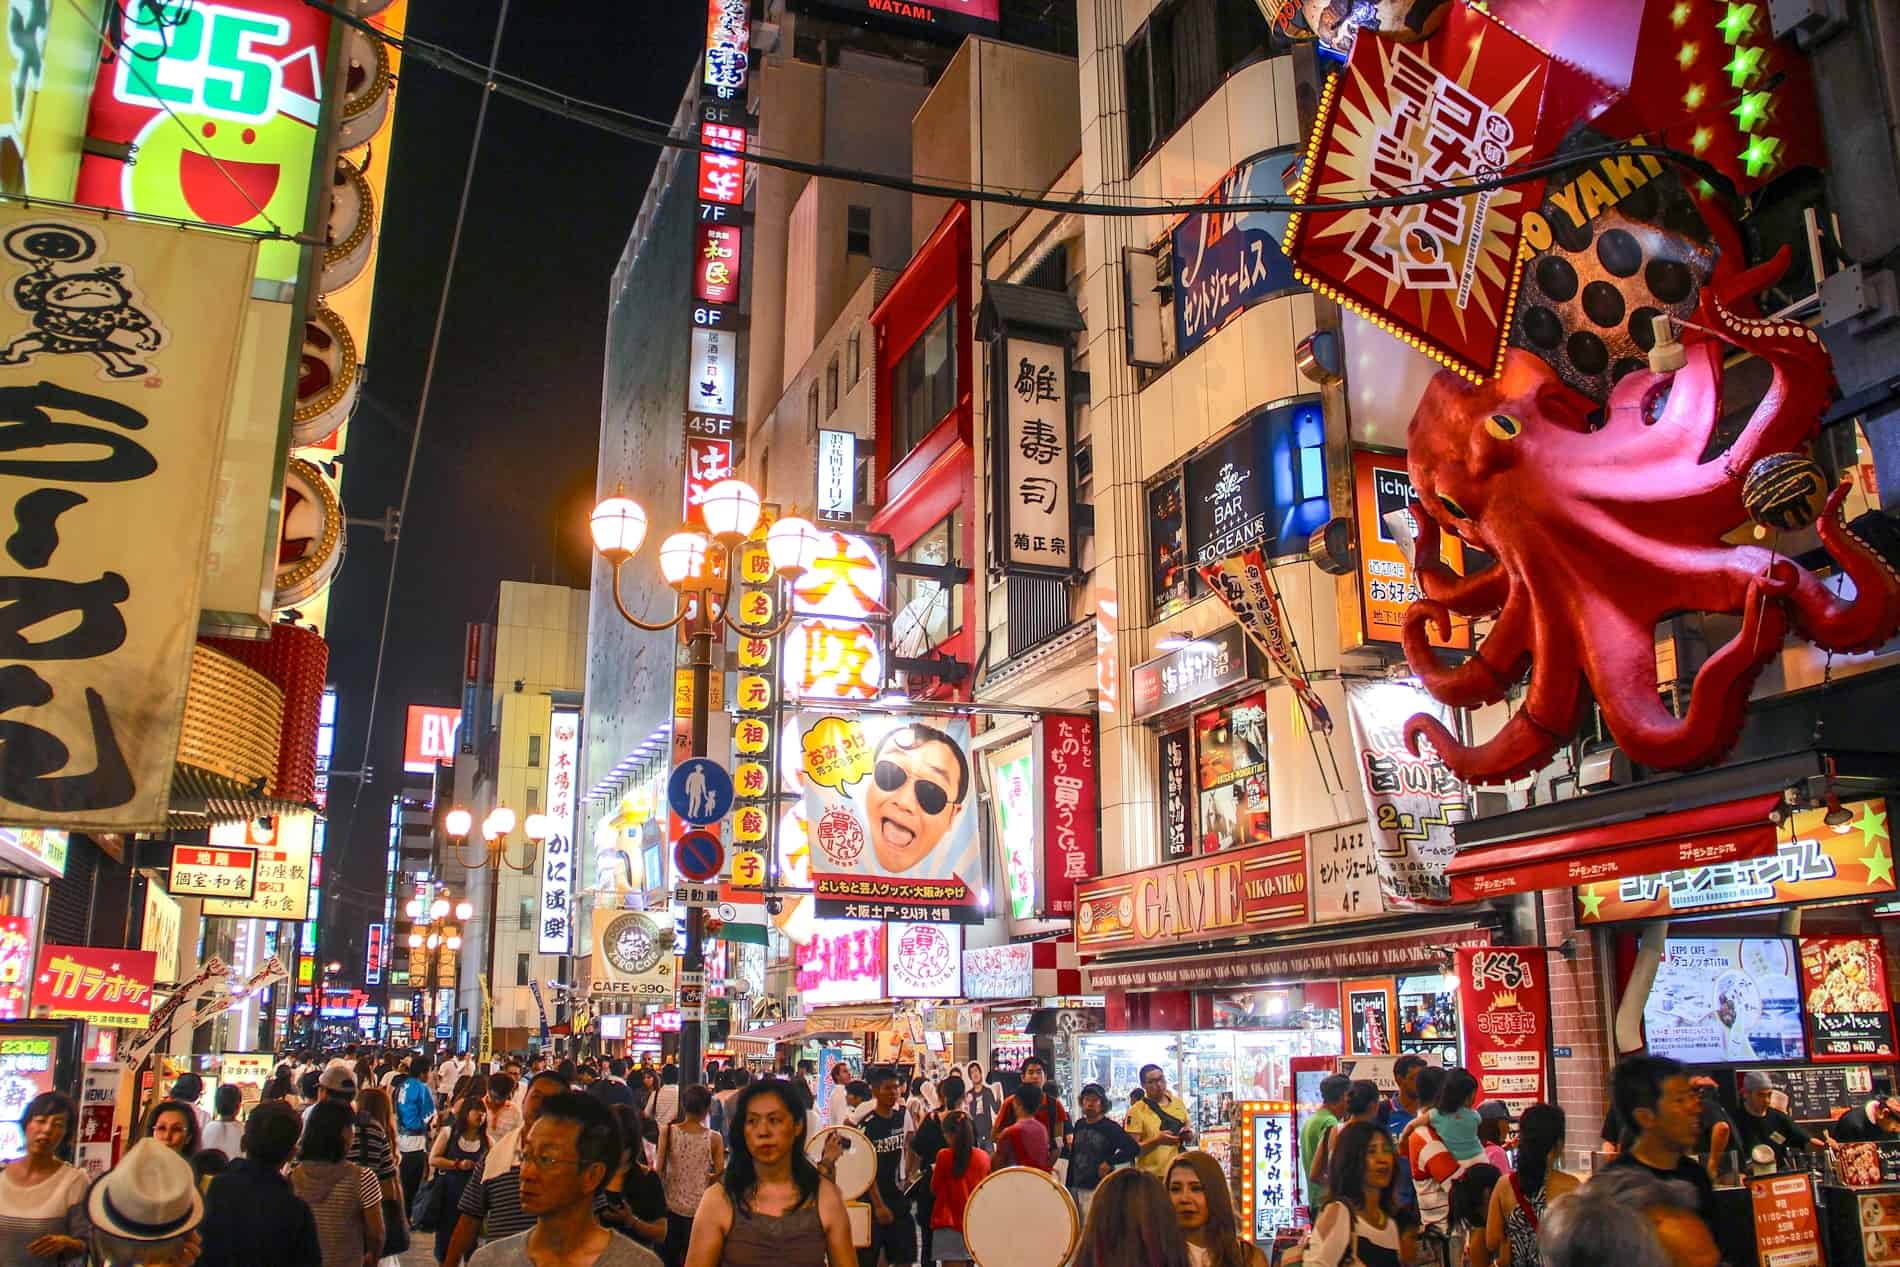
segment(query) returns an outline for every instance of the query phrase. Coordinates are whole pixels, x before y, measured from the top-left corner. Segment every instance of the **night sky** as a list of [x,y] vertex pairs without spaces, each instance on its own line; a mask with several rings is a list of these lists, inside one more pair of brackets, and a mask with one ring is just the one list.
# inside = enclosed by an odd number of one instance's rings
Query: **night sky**
[[[587,585],[608,285],[659,151],[496,97],[490,105],[406,518],[370,761],[377,775],[357,800],[353,779],[332,781],[321,956],[341,959],[346,981],[361,980],[363,926],[380,915],[388,803],[400,780],[404,711],[409,703],[458,704],[465,623],[489,618],[502,579]],[[373,143],[394,145],[385,200],[365,391],[351,431],[343,498],[349,515],[374,519],[398,501],[480,88],[409,59],[403,66],[394,131]],[[704,6],[673,0],[636,5],[543,5],[514,0],[502,46],[499,68],[562,93],[670,121],[704,34]],[[355,528],[332,595],[330,677],[340,693],[334,769],[360,768],[391,549],[373,528]],[[411,0],[408,33],[486,64],[500,0]]]

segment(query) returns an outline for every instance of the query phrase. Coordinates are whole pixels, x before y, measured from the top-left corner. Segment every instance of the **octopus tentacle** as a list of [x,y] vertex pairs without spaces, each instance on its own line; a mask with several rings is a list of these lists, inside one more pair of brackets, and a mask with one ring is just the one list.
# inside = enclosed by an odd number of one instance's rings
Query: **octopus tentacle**
[[1493,614],[1502,608],[1510,591],[1510,577],[1501,566],[1495,565],[1472,575],[1462,576],[1443,563],[1440,552],[1441,527],[1415,500],[1409,508],[1418,527],[1415,543],[1415,569],[1425,595],[1460,615],[1481,616]]
[[1639,764],[1670,769],[1693,769],[1723,758],[1738,739],[1749,689],[1762,667],[1779,652],[1789,623],[1783,606],[1772,600],[1792,593],[1797,583],[1797,570],[1783,559],[1748,585],[1740,632],[1706,660],[1694,678],[1688,711],[1678,719],[1664,706],[1656,690],[1654,652],[1638,630],[1598,641],[1621,655],[1598,670],[1605,680],[1591,679],[1612,735],[1631,760]]
[[1545,658],[1534,663],[1527,698],[1495,736],[1481,745],[1464,745],[1433,716],[1418,713],[1407,721],[1404,733],[1408,750],[1418,757],[1422,741],[1430,743],[1446,766],[1467,782],[1483,785],[1511,782],[1545,766],[1573,731],[1583,677],[1573,650],[1553,647],[1555,640],[1546,640]]
[[1900,576],[1886,558],[1845,525],[1840,509],[1852,481],[1844,481],[1831,495],[1816,528],[1824,546],[1855,586],[1855,598],[1843,601],[1810,573],[1802,573],[1802,584],[1791,597],[1795,626],[1804,638],[1827,650],[1845,653],[1869,651],[1882,645],[1900,631]]
[[[1722,460],[1728,478],[1740,480],[1762,455],[1797,449],[1811,440],[1834,387],[1831,357],[1815,332],[1798,320],[1742,317],[1730,310],[1714,288],[1704,292],[1698,315],[1737,346],[1767,361],[1774,376],[1747,424]],[[1790,254],[1785,246],[1763,267],[1747,272],[1729,289],[1731,299],[1745,288],[1760,289],[1784,272]]]
[[1407,609],[1402,635],[1407,662],[1430,694],[1444,703],[1465,708],[1494,703],[1504,698],[1510,686],[1523,676],[1529,652],[1527,603],[1506,603],[1497,621],[1471,658],[1458,666],[1445,663],[1431,644],[1426,627],[1429,623],[1441,639],[1450,636],[1450,611],[1441,603],[1427,599],[1413,602]]

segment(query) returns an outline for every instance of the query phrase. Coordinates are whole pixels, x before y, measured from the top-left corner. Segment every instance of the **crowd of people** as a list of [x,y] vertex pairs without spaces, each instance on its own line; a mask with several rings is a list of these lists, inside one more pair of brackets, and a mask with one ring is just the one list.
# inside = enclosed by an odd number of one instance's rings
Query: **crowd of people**
[[[394,1267],[411,1245],[429,1245],[438,1267],[866,1267],[972,1263],[965,1219],[974,1190],[992,1171],[1023,1166],[1059,1176],[1084,1219],[1075,1267],[1340,1267],[1717,1267],[1712,1149],[1758,1139],[1794,1152],[1808,1140],[1751,1082],[1740,1121],[1712,1120],[1704,1091],[1676,1061],[1641,1055],[1621,1061],[1612,1078],[1615,1157],[1588,1183],[1561,1169],[1565,1113],[1536,1103],[1513,1121],[1493,1101],[1478,1105],[1476,1078],[1408,1055],[1394,1063],[1395,1093],[1335,1074],[1297,1138],[1311,1224],[1302,1235],[1241,1225],[1221,1162],[1198,1148],[1187,1105],[1152,1064],[1123,1108],[1097,1083],[1081,1087],[1073,1120],[1039,1059],[1024,1061],[1012,1091],[974,1064],[907,1079],[897,1068],[834,1066],[824,1097],[809,1061],[764,1078],[728,1064],[684,1084],[676,1066],[505,1060],[486,1073],[465,1056],[345,1054],[323,1061],[300,1055],[281,1064],[247,1113],[238,1086],[216,1087],[205,1110],[202,1080],[186,1073],[143,1112],[120,1163],[94,1183],[70,1162],[75,1106],[58,1092],[35,1097],[21,1120],[26,1155],[0,1170],[0,1267],[82,1267],[85,1263],[193,1267]],[[810,1145],[824,1126],[852,1126],[872,1148],[869,1246],[854,1247],[846,1201],[833,1179],[843,1144]],[[1869,1131],[1900,1127],[1900,1105],[1867,1106]]]

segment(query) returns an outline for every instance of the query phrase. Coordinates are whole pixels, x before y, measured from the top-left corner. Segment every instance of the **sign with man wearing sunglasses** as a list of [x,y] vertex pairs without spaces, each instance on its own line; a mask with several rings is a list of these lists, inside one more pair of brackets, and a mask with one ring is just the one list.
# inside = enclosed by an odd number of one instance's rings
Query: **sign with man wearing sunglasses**
[[866,716],[854,718],[807,713],[799,718],[801,773],[811,834],[813,879],[820,916],[928,921],[981,922],[985,915],[978,902],[984,881],[976,815],[967,811],[975,801],[968,721],[960,719]]

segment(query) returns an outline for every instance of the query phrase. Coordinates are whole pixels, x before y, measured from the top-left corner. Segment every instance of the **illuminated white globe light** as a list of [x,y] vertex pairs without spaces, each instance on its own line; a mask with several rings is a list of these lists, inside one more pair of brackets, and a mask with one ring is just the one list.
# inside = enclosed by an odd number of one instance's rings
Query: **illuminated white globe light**
[[447,938],[446,945],[449,950],[456,951],[461,948],[462,938],[458,935],[453,935]]
[[404,905],[404,914],[408,919],[413,920],[420,918],[422,906],[419,899],[411,899]]
[[704,573],[706,558],[710,545],[706,537],[697,533],[683,531],[670,535],[659,546],[659,565],[663,580],[676,589]]
[[804,518],[793,516],[777,520],[768,531],[766,541],[768,554],[774,571],[782,576],[791,577],[800,575],[809,570],[824,539],[815,526]]
[[472,816],[466,809],[456,808],[449,811],[444,817],[444,829],[451,838],[461,839],[467,836],[473,825]]
[[523,827],[524,833],[530,840],[538,842],[545,840],[551,835],[552,823],[546,815],[538,813],[532,813],[527,816]]
[[440,936],[431,932],[426,939],[426,945],[428,949],[433,950],[437,949],[440,944]]
[[472,917],[474,909],[471,902],[463,901],[456,905],[455,914],[458,921],[465,922]]
[[504,838],[514,830],[516,819],[514,811],[506,806],[498,806],[488,815],[484,823],[484,835],[490,838]]
[[429,910],[431,920],[441,920],[449,913],[450,905],[446,899],[438,898],[431,905]]
[[638,551],[646,536],[648,525],[646,512],[638,503],[624,497],[616,496],[605,499],[596,506],[590,518],[590,527],[596,550],[612,563],[622,563]]
[[423,936],[419,933],[413,933],[408,936],[408,944],[411,949],[417,949],[423,947]]
[[743,480],[734,478],[719,481],[706,490],[700,500],[701,511],[708,530],[714,537],[724,540],[739,540],[749,535],[757,525],[762,510],[759,493]]

